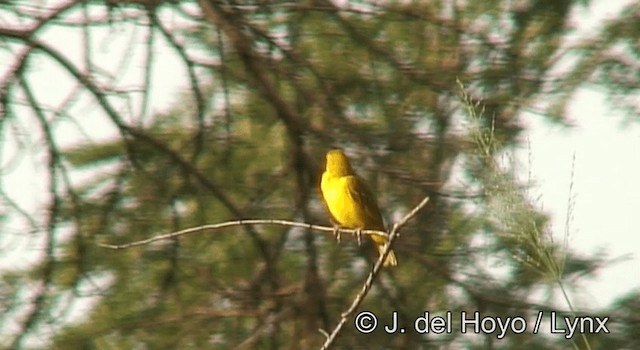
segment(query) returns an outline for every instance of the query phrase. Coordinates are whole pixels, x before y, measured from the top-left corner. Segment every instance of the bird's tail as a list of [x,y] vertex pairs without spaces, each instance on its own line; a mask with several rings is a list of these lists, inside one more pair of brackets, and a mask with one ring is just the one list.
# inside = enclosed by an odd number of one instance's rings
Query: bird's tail
[[[383,266],[395,266],[398,264],[396,256],[393,250],[391,250],[387,256],[384,262]],[[383,244],[376,243],[377,248],[380,255],[382,255],[384,251],[385,246],[384,242]]]

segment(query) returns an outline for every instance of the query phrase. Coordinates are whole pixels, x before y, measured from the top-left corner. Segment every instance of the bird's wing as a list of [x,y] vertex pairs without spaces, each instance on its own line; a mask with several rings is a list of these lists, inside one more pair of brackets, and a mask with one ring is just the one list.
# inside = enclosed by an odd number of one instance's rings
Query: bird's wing
[[366,229],[381,230],[385,230],[381,214],[377,202],[376,198],[367,186],[363,179],[357,176],[348,176],[346,179],[346,183],[349,195],[354,201],[360,205],[363,214],[365,215]]

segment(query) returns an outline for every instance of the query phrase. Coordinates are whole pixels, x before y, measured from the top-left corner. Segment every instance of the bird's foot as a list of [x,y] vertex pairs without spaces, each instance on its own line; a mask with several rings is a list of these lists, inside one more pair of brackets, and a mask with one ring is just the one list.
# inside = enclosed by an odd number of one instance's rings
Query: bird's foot
[[362,242],[362,238],[361,240],[362,234],[362,229],[360,228],[356,228],[355,233],[357,240],[358,246],[361,246]]
[[340,227],[338,225],[334,225],[333,228],[333,234],[338,243],[342,242],[341,241],[341,234]]

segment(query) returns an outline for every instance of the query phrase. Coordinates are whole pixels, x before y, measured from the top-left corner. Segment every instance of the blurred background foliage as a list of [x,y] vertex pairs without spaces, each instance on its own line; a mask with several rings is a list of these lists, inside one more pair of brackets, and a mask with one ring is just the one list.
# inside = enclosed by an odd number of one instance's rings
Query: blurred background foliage
[[[546,215],[527,194],[527,184],[516,177],[517,163],[501,161],[521,144],[527,116],[565,124],[565,108],[578,88],[597,86],[635,121],[638,109],[640,10],[635,3],[588,36],[575,36],[574,18],[590,7],[591,1],[548,0],[542,1],[213,1],[111,0],[107,1],[3,2],[0,12],[17,25],[0,24],[0,47],[11,59],[1,79],[2,134],[12,133],[16,124],[30,124],[47,172],[47,202],[41,216],[32,218],[34,234],[43,240],[42,259],[26,270],[2,271],[2,322],[15,331],[0,340],[8,348],[113,349],[318,349],[325,340],[319,329],[330,332],[359,290],[375,257],[367,243],[359,248],[348,236],[339,244],[328,234],[278,226],[246,226],[202,233],[114,252],[96,243],[125,243],[189,227],[245,218],[275,218],[330,225],[317,191],[325,152],[335,146],[345,149],[357,169],[375,191],[387,223],[393,223],[427,195],[431,199],[394,244],[400,266],[384,270],[360,309],[376,312],[385,325],[398,310],[400,322],[410,323],[425,311],[436,314],[480,311],[484,316],[523,316],[530,321],[526,334],[497,339],[495,335],[444,334],[357,334],[350,320],[334,346],[341,349],[588,349],[632,349],[640,337],[638,292],[597,313],[610,316],[613,332],[568,340],[556,335],[530,334],[538,310],[573,313],[562,293],[606,263],[604,256],[579,256],[551,240]],[[92,42],[92,33],[107,29],[116,37],[134,28],[146,40],[131,40],[122,65],[133,65],[126,56],[141,52],[143,73],[133,88],[122,81],[124,73],[111,74],[104,68],[114,63],[95,60],[101,44]],[[93,112],[116,133],[99,141],[88,138],[65,146],[57,124],[84,122],[69,100],[90,98]],[[33,90],[39,62],[53,62],[76,86],[56,108],[47,107]],[[189,86],[166,112],[155,112],[149,90],[172,75]],[[80,33],[79,40],[67,44],[84,48],[80,59],[65,56],[65,48],[42,39],[48,29]],[[153,71],[162,54],[175,56],[179,71]],[[3,190],[3,200],[10,214],[18,210]],[[79,182],[72,175],[79,172],[92,174]],[[577,315],[590,305],[576,305]],[[169,47],[159,51],[158,41]]]

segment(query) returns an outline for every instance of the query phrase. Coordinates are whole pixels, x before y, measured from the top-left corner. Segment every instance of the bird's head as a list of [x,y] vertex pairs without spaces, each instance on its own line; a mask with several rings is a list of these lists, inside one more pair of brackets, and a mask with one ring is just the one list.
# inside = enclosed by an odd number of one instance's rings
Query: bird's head
[[347,157],[343,151],[339,149],[335,149],[328,152],[326,156],[326,168],[327,172],[334,174],[336,176],[341,176],[350,175],[354,173],[350,165],[349,161]]

